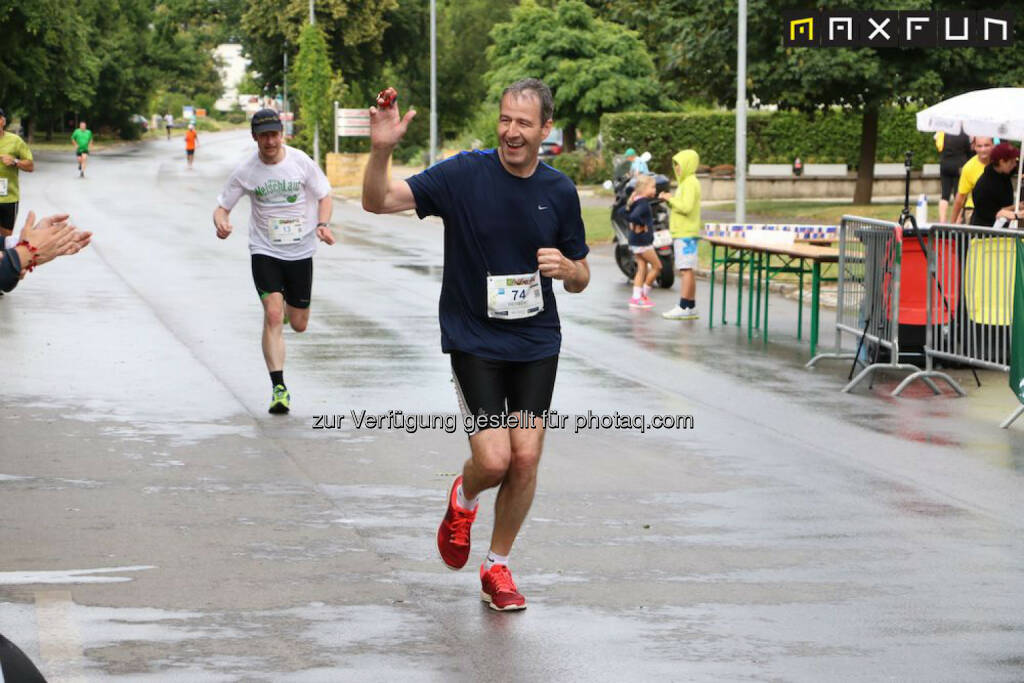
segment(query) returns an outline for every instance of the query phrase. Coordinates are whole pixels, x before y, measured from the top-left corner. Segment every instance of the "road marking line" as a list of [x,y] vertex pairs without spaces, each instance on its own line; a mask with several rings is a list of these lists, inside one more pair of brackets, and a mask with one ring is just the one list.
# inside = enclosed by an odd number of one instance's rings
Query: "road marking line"
[[70,591],[64,590],[49,590],[35,592],[35,599],[39,649],[41,658],[40,668],[51,683],[85,683],[86,679],[83,673],[84,651],[80,635],[74,621],[72,610],[73,603]]
[[79,569],[48,571],[22,571],[0,572],[0,585],[39,584],[63,584],[108,583],[132,581],[132,578],[115,576],[96,576],[96,575],[146,570],[156,568],[147,564],[138,566],[125,566],[89,569]]

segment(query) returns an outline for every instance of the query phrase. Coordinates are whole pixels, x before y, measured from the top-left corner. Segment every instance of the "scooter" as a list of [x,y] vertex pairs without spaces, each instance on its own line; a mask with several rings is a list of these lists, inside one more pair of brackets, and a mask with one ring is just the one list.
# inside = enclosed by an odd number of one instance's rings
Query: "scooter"
[[[631,282],[635,276],[637,267],[634,256],[629,247],[629,237],[630,230],[627,218],[627,203],[634,189],[636,179],[628,175],[628,163],[622,173],[623,164],[617,162],[614,166],[617,172],[614,180],[605,182],[605,188],[614,190],[615,197],[611,212],[615,261],[621,271]],[[650,201],[654,220],[654,247],[663,268],[656,281],[657,285],[666,289],[673,286],[675,275],[675,269],[671,235],[669,229],[669,211],[664,202],[656,197]],[[665,175],[655,174],[656,193],[667,192],[670,187],[669,180]]]

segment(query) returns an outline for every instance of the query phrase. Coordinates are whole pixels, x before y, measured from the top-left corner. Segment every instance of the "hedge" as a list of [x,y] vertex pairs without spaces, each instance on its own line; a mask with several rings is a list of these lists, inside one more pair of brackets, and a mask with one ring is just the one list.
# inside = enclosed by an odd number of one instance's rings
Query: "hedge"
[[593,152],[578,150],[571,153],[563,153],[545,160],[553,167],[569,176],[577,184],[600,184],[611,176],[604,158]]
[[[730,111],[708,112],[658,113],[609,113],[601,117],[601,132],[606,155],[619,154],[629,147],[652,153],[651,169],[666,173],[670,172],[670,159],[678,150],[690,148],[697,150],[704,165],[735,164],[735,113]],[[747,122],[747,163],[792,163],[797,156],[805,163],[844,163],[852,167],[858,166],[860,152],[861,114],[857,112],[832,112],[809,115],[788,111],[778,112],[750,111]],[[903,162],[905,150],[913,150],[915,167],[939,161],[931,134],[916,131],[915,111],[886,107],[880,112],[876,158],[876,162]]]

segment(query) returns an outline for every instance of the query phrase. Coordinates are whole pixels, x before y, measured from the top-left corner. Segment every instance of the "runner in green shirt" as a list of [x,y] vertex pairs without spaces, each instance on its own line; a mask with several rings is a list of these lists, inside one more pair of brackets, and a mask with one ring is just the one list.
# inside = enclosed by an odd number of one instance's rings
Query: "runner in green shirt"
[[76,157],[79,165],[80,177],[84,177],[93,134],[87,127],[86,122],[82,121],[79,125],[79,128],[74,131],[71,137],[72,141],[76,144]]
[[0,236],[6,237],[13,233],[18,212],[19,194],[19,171],[33,172],[35,166],[29,146],[18,136],[5,130],[7,121],[5,111],[0,108]]

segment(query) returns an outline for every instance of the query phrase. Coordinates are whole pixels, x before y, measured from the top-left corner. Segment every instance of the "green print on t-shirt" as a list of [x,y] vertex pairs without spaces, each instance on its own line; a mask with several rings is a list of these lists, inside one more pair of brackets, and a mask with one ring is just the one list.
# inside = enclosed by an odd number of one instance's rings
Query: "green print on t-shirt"
[[297,192],[301,190],[302,184],[300,180],[286,180],[270,179],[263,184],[254,188],[253,193],[260,203],[265,204],[271,204],[294,203],[298,200],[298,196]]

